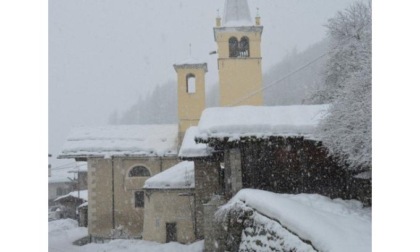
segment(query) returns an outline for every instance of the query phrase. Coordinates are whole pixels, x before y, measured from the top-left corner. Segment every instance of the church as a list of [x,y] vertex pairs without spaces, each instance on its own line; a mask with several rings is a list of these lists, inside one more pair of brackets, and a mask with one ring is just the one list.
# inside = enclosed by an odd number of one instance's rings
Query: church
[[[268,107],[264,106],[263,92],[261,43],[263,28],[259,15],[252,19],[247,0],[226,0],[223,17],[216,17],[213,33],[217,44],[220,108],[205,108],[205,76],[207,72],[207,63],[194,59],[189,59],[173,64],[177,75],[178,125],[125,125],[75,128],[69,135],[58,157],[88,162],[88,231],[92,242],[102,242],[117,238],[134,238],[162,242],[176,241],[183,243],[190,243],[204,238],[206,251],[214,251],[223,249],[214,246],[226,235],[214,219],[215,209],[225,203],[242,188],[253,188],[282,193],[317,193],[332,197],[355,198],[368,203],[370,198],[369,186],[340,170],[313,134],[315,128],[328,110],[328,105],[301,105]],[[360,193],[352,193],[354,188],[358,188]]]

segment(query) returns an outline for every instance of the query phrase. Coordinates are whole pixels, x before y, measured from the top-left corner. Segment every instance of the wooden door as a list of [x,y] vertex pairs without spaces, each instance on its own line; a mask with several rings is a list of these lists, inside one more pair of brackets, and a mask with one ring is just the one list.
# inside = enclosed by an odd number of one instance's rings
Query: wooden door
[[166,223],[166,242],[177,241],[177,232],[176,223]]

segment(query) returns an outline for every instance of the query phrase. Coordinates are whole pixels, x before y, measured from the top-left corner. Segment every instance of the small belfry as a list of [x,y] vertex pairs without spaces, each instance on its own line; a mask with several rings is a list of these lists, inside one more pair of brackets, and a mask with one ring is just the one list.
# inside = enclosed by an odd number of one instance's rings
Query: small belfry
[[255,18],[255,23],[253,23],[251,17],[247,0],[226,0],[224,14],[222,18],[216,17],[216,27],[214,27],[214,37],[218,47],[218,62],[220,89],[220,106],[254,105],[256,106],[263,105],[262,83],[261,50],[261,37],[263,29],[259,15]]
[[187,129],[192,126],[197,126],[202,112],[205,108],[205,74],[207,71],[207,63],[204,63],[190,57],[189,59],[173,65],[178,76],[178,86],[177,90],[178,98],[178,120],[179,124],[178,131],[179,143],[181,143]]

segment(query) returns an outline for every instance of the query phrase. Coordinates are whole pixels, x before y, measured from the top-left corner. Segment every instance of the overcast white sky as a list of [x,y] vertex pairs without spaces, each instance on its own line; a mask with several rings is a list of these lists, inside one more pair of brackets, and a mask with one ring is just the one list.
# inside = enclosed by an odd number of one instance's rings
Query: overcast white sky
[[[50,161],[53,168],[74,161],[72,160],[55,160],[67,135],[72,127],[86,125],[102,125],[107,124],[109,114],[114,110],[123,111],[135,103],[140,95],[147,95],[157,85],[176,78],[173,64],[189,57],[189,44],[192,43],[192,56],[208,62],[209,71],[206,76],[207,85],[214,85],[218,79],[215,55],[210,56],[208,52],[217,50],[213,35],[213,28],[218,9],[223,12],[224,0],[201,1],[187,0],[54,0],[49,2],[49,151],[54,156]],[[296,47],[300,51],[325,37],[325,24],[328,18],[333,17],[337,11],[346,8],[353,0],[248,0],[252,16],[255,16],[258,7],[264,29],[262,41],[263,73]]]

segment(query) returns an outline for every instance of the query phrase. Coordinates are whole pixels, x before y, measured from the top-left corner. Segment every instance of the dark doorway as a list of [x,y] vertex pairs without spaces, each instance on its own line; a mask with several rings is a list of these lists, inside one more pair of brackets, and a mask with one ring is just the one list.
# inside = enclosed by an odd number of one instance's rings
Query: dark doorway
[[176,223],[166,223],[166,242],[177,241],[177,234]]

